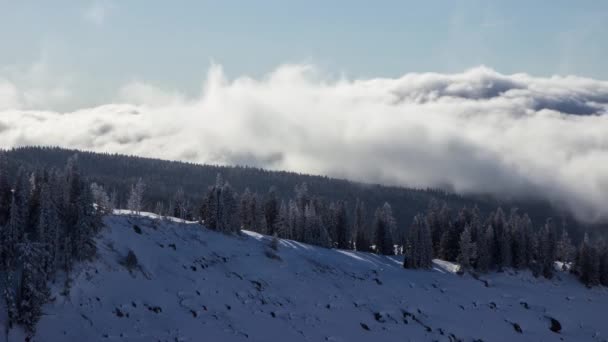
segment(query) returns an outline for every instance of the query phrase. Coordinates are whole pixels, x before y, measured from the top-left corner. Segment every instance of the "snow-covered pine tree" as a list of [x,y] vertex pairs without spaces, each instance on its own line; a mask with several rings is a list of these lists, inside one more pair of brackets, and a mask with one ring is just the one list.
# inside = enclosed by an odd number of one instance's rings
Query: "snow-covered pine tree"
[[187,215],[187,210],[188,212],[185,194],[183,188],[179,187],[174,195],[172,200],[173,206],[171,215],[178,218],[182,219],[186,219]]
[[358,199],[357,199],[355,207],[354,217],[353,224],[353,230],[356,234],[355,243],[355,248],[357,251],[370,252],[371,250],[371,244],[369,234],[369,228],[367,223],[365,207],[364,203]]
[[29,333],[33,332],[36,324],[42,313],[41,308],[46,301],[49,295],[49,290],[46,282],[47,278],[45,271],[44,262],[47,258],[45,250],[41,243],[32,242],[27,239],[19,245],[19,258],[21,262],[21,277],[17,299],[18,322],[24,326]]
[[10,215],[10,210],[12,194],[11,189],[8,173],[8,160],[5,152],[0,151],[0,227],[8,223]]
[[45,271],[49,277],[54,276],[57,265],[57,256],[59,252],[59,239],[60,221],[55,201],[53,199],[52,188],[49,182],[42,184],[40,195],[40,212],[36,236],[38,242],[42,243],[46,256],[44,263]]
[[501,259],[501,263],[499,266],[500,269],[508,268],[512,267],[513,262],[512,253],[512,243],[511,232],[506,224],[502,231],[502,235],[499,240],[501,256],[500,261]]
[[90,188],[83,182],[80,194],[81,194],[76,204],[77,208],[77,220],[74,229],[74,235],[72,236],[73,254],[78,260],[83,260],[89,258],[95,254],[95,246],[93,238],[101,225],[101,217],[95,209],[93,205],[93,200]]
[[562,230],[561,236],[557,243],[556,248],[556,256],[557,260],[563,262],[565,268],[565,264],[572,262],[575,253],[575,249],[567,231],[564,227]]
[[600,252],[600,283],[604,286],[608,287],[608,247],[605,241],[602,245]]
[[236,232],[240,231],[238,216],[238,208],[237,203],[236,194],[228,182],[225,182],[222,188],[220,198],[220,226],[219,230],[227,233]]
[[470,225],[466,225],[460,237],[459,246],[459,253],[457,259],[458,262],[462,271],[466,271],[470,270],[475,262],[477,256],[476,245],[472,241],[471,233],[472,229]]
[[265,197],[263,207],[266,224],[265,230],[266,234],[270,235],[274,235],[277,221],[279,212],[279,203],[276,192],[276,189],[273,185],[269,190]]
[[548,279],[552,278],[554,270],[554,264],[556,257],[556,242],[555,229],[553,221],[551,218],[549,218],[539,232],[539,236],[538,243],[539,241],[540,263],[540,269],[543,276]]
[[279,212],[277,222],[276,224],[277,236],[283,239],[292,239],[290,232],[289,221],[289,213],[287,205],[284,200],[282,200],[279,207]]
[[595,286],[600,284],[600,269],[601,265],[600,258],[595,246],[590,241],[588,234],[586,232],[580,246],[575,269],[577,272],[581,281],[586,285],[590,287]]
[[143,198],[145,190],[145,184],[141,178],[139,178],[136,183],[132,185],[130,193],[127,202],[127,208],[132,212],[138,214],[140,213],[143,207]]
[[484,273],[489,271],[493,266],[493,252],[490,247],[494,240],[494,231],[492,226],[488,225],[486,228],[484,233],[480,235],[476,243],[477,254],[476,269],[480,272]]
[[338,201],[335,205],[335,209],[333,212],[333,219],[335,230],[336,236],[335,247],[339,249],[351,249],[350,238],[351,240],[349,227],[347,219],[346,204],[344,201]]
[[420,266],[422,268],[431,268],[434,256],[432,241],[432,237],[431,233],[430,228],[424,219],[422,217],[420,233],[420,238],[419,240],[421,253]]
[[416,215],[413,220],[413,222],[409,230],[408,235],[404,249],[404,262],[403,264],[404,268],[408,268],[415,269],[421,267],[420,262],[421,257],[420,238],[420,232],[422,223],[422,219],[421,215]]
[[12,196],[9,221],[4,227],[1,232],[0,239],[0,245],[2,245],[2,261],[4,270],[15,270],[16,265],[17,251],[16,247],[22,240],[25,234],[24,229],[27,225],[28,217],[27,182],[25,182],[22,171],[20,171],[17,176],[16,184]]
[[395,220],[392,214],[392,208],[387,202],[384,205],[376,210],[374,226],[375,236],[376,253],[387,255],[394,255],[393,231],[395,230],[396,224]]
[[303,242],[310,244],[319,244],[316,240],[317,237],[315,233],[318,231],[318,227],[320,224],[319,220],[317,216],[316,211],[313,205],[309,204],[305,206],[304,213],[304,227]]
[[102,185],[98,185],[98,184],[94,182],[90,184],[90,189],[93,199],[93,200],[97,207],[97,210],[103,215],[112,213],[114,208],[106,191]]
[[242,229],[250,230],[254,230],[253,225],[253,220],[250,209],[251,207],[252,195],[250,189],[246,188],[240,195],[238,208],[240,225]]
[[295,200],[298,207],[301,212],[304,213],[305,207],[306,205],[310,203],[310,197],[307,182],[306,184],[305,182],[295,186],[294,192],[295,190]]

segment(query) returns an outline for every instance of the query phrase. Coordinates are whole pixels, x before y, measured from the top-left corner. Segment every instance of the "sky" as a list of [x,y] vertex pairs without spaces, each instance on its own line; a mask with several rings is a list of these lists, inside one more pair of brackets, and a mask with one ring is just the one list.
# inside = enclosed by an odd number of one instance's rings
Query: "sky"
[[[14,1],[2,0],[0,5],[0,67],[7,73],[26,73],[37,67],[56,83],[78,89],[77,95],[50,103],[55,109],[70,110],[115,99],[116,89],[130,81],[143,81],[180,91],[191,95],[198,94],[203,79],[211,62],[222,64],[228,76],[260,76],[285,63],[310,63],[336,76],[345,75],[356,78],[397,77],[409,72],[458,72],[483,64],[505,73],[525,72],[541,76],[572,74],[608,80],[605,57],[608,53],[608,3],[604,1],[485,1],[383,1],[379,3],[358,0],[340,1],[231,1],[182,1],[178,2],[152,1]],[[21,79],[21,83],[34,82]]]
[[47,145],[205,163],[253,166],[326,175],[367,182],[416,187],[438,187],[461,193],[482,193],[504,198],[540,198],[565,208],[586,221],[608,221],[608,75],[605,60],[608,50],[608,1],[427,1],[423,2],[315,1],[191,1],[169,2],[135,1],[102,1],[0,2],[0,147]]

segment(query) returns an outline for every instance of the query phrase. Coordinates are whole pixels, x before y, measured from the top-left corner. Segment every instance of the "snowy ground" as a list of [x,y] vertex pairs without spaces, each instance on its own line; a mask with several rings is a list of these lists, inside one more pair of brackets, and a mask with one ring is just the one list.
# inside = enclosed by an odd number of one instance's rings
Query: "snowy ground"
[[[98,240],[99,257],[95,262],[79,265],[69,298],[56,294],[55,300],[44,308],[44,316],[38,326],[37,341],[429,341],[472,340],[495,341],[605,341],[608,337],[608,290],[604,288],[586,289],[568,274],[559,274],[555,280],[534,279],[529,273],[487,275],[481,280],[454,274],[454,265],[437,260],[435,269],[428,271],[403,270],[400,257],[392,258],[357,252],[322,249],[287,240],[281,241],[276,257],[267,246],[270,238],[246,231],[242,236],[229,236],[204,229],[199,224],[169,220],[161,221],[149,214],[137,217],[119,213],[105,219],[106,226]],[[122,263],[129,250],[133,250],[141,265],[129,271]],[[557,319],[561,325],[560,333],[551,331],[551,318]]]

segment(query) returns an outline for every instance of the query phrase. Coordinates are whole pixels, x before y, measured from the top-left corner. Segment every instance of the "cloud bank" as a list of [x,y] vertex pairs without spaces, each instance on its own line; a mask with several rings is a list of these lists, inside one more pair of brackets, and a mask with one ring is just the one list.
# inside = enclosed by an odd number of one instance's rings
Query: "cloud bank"
[[161,89],[139,82],[126,85],[119,92],[116,103],[64,113],[20,108],[19,94],[25,92],[6,82],[0,82],[0,146],[55,145],[97,151],[106,151],[206,163],[240,164],[335,176],[369,182],[418,187],[441,187],[460,193],[483,193],[512,198],[531,197],[545,199],[566,207],[586,221],[608,221],[608,82],[571,76],[542,78],[522,74],[504,75],[485,67],[479,67],[457,74],[413,73],[394,79],[332,79],[308,65],[285,65],[259,79],[244,77],[228,80],[219,66],[212,66],[199,97],[189,98],[175,91]]

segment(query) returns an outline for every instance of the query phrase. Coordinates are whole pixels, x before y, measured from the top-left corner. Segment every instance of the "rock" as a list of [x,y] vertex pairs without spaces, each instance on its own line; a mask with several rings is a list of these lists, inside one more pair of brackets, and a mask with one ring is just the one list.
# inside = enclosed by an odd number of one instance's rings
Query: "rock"
[[142,230],[139,226],[135,224],[134,226],[133,224],[133,229],[135,232],[136,233],[141,235],[142,234]]
[[552,331],[559,334],[562,328],[561,323],[556,319],[552,317],[548,317],[547,315],[547,317],[550,321],[551,324],[550,329]]

